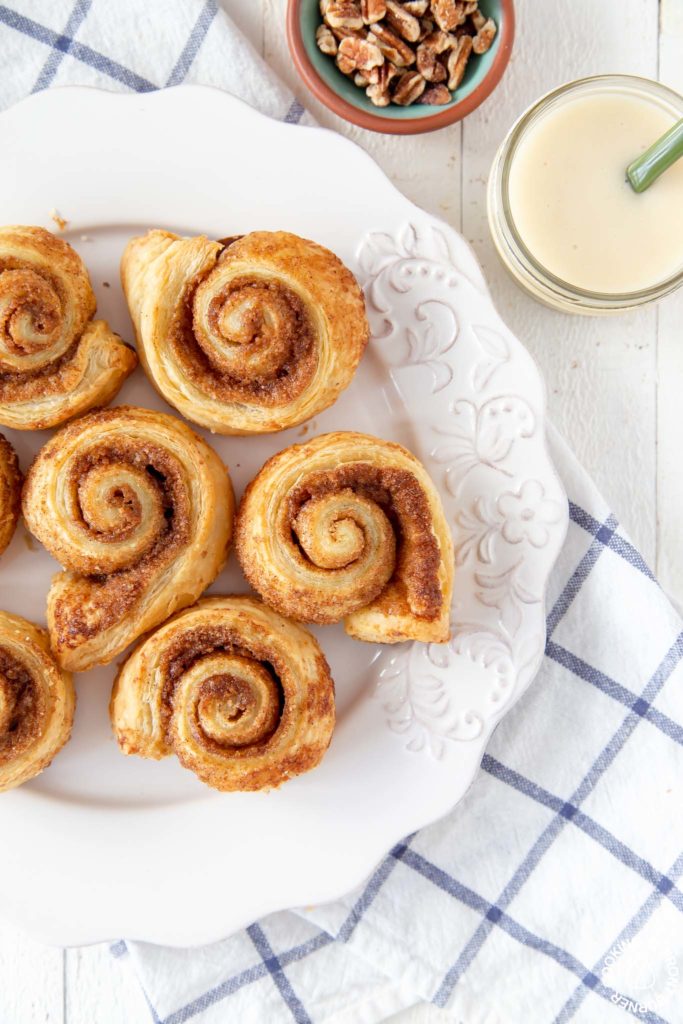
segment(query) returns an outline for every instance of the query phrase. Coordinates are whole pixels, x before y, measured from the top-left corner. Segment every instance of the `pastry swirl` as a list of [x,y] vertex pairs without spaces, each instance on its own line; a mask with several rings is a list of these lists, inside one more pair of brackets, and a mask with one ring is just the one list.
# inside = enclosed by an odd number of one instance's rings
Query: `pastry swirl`
[[10,443],[0,433],[0,555],[4,552],[11,540],[17,524],[20,512],[22,478],[16,454]]
[[353,275],[332,252],[315,243],[286,232],[254,232],[233,240],[211,241],[204,236],[184,239],[165,231],[154,230],[129,242],[121,263],[122,282],[137,335],[139,353],[146,372],[164,398],[190,420],[216,432],[226,434],[252,434],[277,431],[297,424],[330,406],[350,382],[367,343],[369,330],[362,293]]
[[191,604],[215,578],[224,564],[232,532],[234,505],[232,487],[226,470],[216,453],[186,425],[171,415],[124,406],[90,414],[64,427],[41,449],[27,476],[23,497],[23,512],[28,528],[67,570],[54,577],[48,597],[48,624],[52,645],[60,665],[73,671],[84,671],[96,664],[106,664],[132,641],[177,610]]
[[247,580],[270,606],[297,620],[324,624],[343,620],[347,634],[362,640],[387,643],[410,639],[435,642],[447,641],[454,566],[452,541],[438,494],[422,464],[402,446],[355,432],[335,432],[286,449],[268,461],[245,491],[236,520],[236,551]]
[[137,364],[136,354],[102,320],[94,320],[96,301],[86,269],[80,257],[68,243],[39,227],[9,226],[0,228],[0,425],[22,430],[39,429],[56,426],[112,399]]
[[283,618],[253,598],[240,596],[206,598],[174,617],[141,642],[122,666],[113,688],[110,711],[114,731],[122,752],[157,759],[175,753],[182,764],[207,784],[222,791],[257,790],[273,787],[316,766],[329,746],[335,719],[334,687],[326,661],[314,637],[304,628]]
[[47,632],[21,617],[0,611],[0,792],[19,786],[41,772],[69,739],[74,716],[75,694],[71,675],[58,667],[51,655]]

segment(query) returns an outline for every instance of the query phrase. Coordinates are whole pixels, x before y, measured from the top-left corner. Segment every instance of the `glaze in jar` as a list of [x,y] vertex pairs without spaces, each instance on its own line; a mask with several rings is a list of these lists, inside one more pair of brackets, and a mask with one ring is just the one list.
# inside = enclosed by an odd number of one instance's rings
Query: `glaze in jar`
[[641,194],[634,193],[625,176],[626,166],[683,116],[683,97],[658,83],[636,77],[613,75],[585,79],[567,84],[544,96],[521,116],[505,138],[494,160],[488,186],[488,215],[494,242],[504,263],[516,280],[537,299],[562,311],[593,314],[618,312],[660,298],[683,283],[683,160],[675,164]]

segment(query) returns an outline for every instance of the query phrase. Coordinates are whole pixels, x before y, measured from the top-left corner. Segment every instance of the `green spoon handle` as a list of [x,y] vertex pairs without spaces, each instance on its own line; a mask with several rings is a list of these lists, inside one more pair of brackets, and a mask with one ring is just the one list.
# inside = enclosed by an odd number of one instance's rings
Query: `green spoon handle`
[[683,119],[681,119],[641,155],[628,166],[626,172],[627,178],[635,192],[640,193],[647,189],[666,169],[683,156]]

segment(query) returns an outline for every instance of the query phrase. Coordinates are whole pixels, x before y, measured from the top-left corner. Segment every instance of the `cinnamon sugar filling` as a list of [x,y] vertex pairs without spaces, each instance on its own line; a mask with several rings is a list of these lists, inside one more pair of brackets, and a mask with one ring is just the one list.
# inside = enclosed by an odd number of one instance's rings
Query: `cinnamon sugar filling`
[[384,512],[391,524],[397,540],[396,568],[387,585],[396,584],[396,571],[400,569],[401,581],[416,606],[420,608],[420,617],[433,620],[441,614],[443,600],[439,580],[440,550],[432,529],[431,511],[426,497],[418,481],[409,471],[392,467],[377,467],[362,463],[342,465],[333,470],[313,473],[287,496],[285,520],[289,527],[288,533],[284,540],[296,544],[303,557],[307,557],[292,529],[299,515],[308,502],[325,495],[349,489],[373,502]]
[[164,733],[169,743],[177,688],[182,677],[201,660],[216,654],[234,655],[252,663],[258,673],[267,673],[272,694],[277,703],[269,707],[262,730],[243,742],[232,743],[215,739],[202,726],[202,719],[219,711],[226,718],[236,721],[252,711],[255,698],[254,691],[247,680],[233,673],[213,674],[201,681],[194,705],[190,710],[190,724],[193,737],[205,750],[237,757],[264,753],[280,727],[285,711],[284,693],[273,652],[266,645],[252,644],[250,649],[245,648],[240,635],[227,627],[215,626],[198,626],[177,636],[165,651],[160,667],[163,683],[161,697],[161,713]]
[[46,714],[44,695],[41,688],[35,684],[29,672],[6,648],[0,647],[0,764],[6,763],[14,759],[29,747],[41,733]]
[[[215,294],[209,303],[207,324],[197,324],[195,309],[195,293],[201,282],[194,281],[176,315],[169,340],[177,360],[190,380],[201,390],[218,400],[231,402],[250,401],[266,406],[287,405],[304,392],[313,378],[317,363],[314,329],[304,303],[294,292],[272,280],[239,277],[232,280]],[[211,334],[219,335],[222,344],[231,346],[230,369],[221,364],[220,354],[211,347]],[[242,321],[232,330],[232,337],[222,334],[230,310],[245,305]],[[254,348],[259,349],[259,358],[255,359]],[[261,300],[262,309],[254,303]],[[209,274],[203,282],[211,282]]]

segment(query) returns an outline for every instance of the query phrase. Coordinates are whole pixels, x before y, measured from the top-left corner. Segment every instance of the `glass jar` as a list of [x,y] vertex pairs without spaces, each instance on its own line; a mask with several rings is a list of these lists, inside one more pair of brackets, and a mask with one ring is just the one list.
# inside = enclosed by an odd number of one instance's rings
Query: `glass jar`
[[[526,244],[512,214],[510,195],[510,178],[521,144],[529,140],[529,132],[545,118],[574,98],[630,94],[654,103],[672,116],[671,123],[683,117],[683,97],[657,82],[632,76],[618,75],[603,75],[578,80],[564,85],[548,93],[525,111],[508,132],[495,157],[489,178],[487,199],[489,224],[495,245],[504,264],[517,282],[536,299],[558,310],[591,315],[618,313],[658,299],[671,292],[683,283],[683,237],[680,238],[681,258],[675,271],[643,288],[623,291],[593,290],[571,283],[549,270]],[[628,257],[636,260],[644,258],[642,252],[633,252]],[[683,205],[683,194],[677,202]]]

